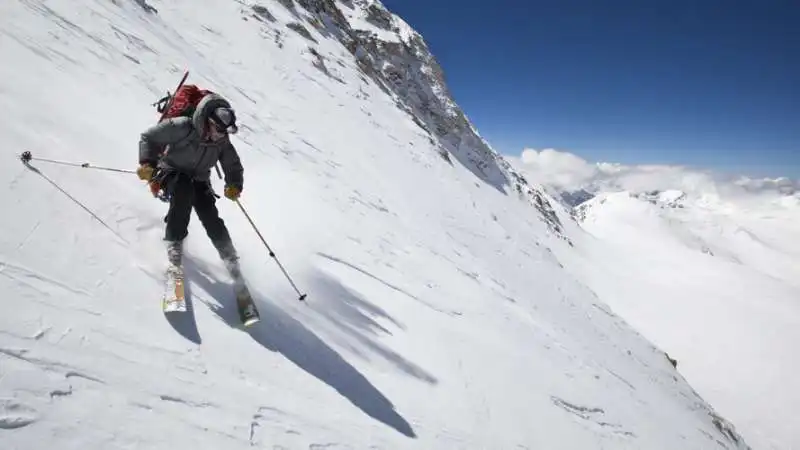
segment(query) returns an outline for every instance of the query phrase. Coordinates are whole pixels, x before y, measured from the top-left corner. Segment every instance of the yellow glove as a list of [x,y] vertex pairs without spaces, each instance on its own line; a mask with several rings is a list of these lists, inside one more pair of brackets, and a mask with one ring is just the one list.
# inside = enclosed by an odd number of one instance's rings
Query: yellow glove
[[155,169],[151,165],[145,164],[141,164],[136,171],[137,175],[141,180],[148,181],[152,179]]
[[233,201],[238,200],[238,199],[241,194],[241,189],[235,186],[229,185],[225,187],[224,192],[225,197]]

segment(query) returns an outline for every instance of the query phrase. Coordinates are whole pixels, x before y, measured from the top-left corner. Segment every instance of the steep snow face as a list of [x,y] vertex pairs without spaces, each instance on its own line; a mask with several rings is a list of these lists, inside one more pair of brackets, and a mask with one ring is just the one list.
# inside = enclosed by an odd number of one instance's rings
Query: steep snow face
[[434,138],[441,146],[444,155],[452,154],[479,177],[498,189],[504,190],[509,181],[509,174],[501,168],[502,160],[480,135],[453,99],[446,85],[443,71],[427,46],[422,36],[417,33],[404,21],[390,12],[378,0],[354,0],[352,5],[345,1],[343,9],[354,32],[357,48],[355,52],[360,62],[369,68],[366,72],[379,77],[379,83],[383,84],[397,96],[400,107],[408,111],[418,125]]
[[[502,192],[512,193],[528,202],[541,213],[540,218],[557,237],[568,242],[569,238],[562,232],[563,225],[554,210],[554,199],[538,187],[530,185],[501,155],[497,154],[479,134],[453,99],[446,86],[443,71],[425,43],[424,38],[400,18],[389,11],[378,0],[359,0],[335,2],[331,0],[297,0],[305,8],[302,13],[296,9],[292,0],[281,0],[298,17],[302,17],[323,34],[328,34],[339,40],[353,55],[361,72],[360,77],[366,82],[367,76],[391,98],[398,108],[406,112],[413,121],[428,137],[430,142],[447,162],[452,164],[451,155],[483,181]],[[332,76],[325,65],[325,57],[316,53],[317,65],[326,75]],[[291,23],[293,30],[305,30],[302,25]],[[302,31],[307,38],[314,39],[306,31]]]
[[[541,212],[549,207],[530,208],[536,193],[524,191],[522,178],[498,187],[492,176],[477,178],[469,161],[445,162],[440,146],[397,101],[398,95],[369,74],[346,45],[345,2],[284,0],[255,5],[221,0],[115,1],[13,0],[0,3],[0,108],[11,113],[0,124],[1,173],[6,181],[0,236],[0,436],[4,448],[424,448],[748,448],[736,431],[696,394],[666,358],[563,269],[553,250],[567,247]],[[189,81],[223,94],[237,107],[241,132],[233,138],[246,168],[243,204],[308,300],[301,303],[241,212],[224,198],[217,204],[232,233],[264,321],[248,332],[237,328],[230,281],[195,218],[185,248],[190,313],[164,317],[158,306],[166,255],[161,240],[165,208],[133,175],[45,162],[41,158],[127,170],[136,167],[138,134],[157,119],[150,104],[174,86],[186,67],[191,70]],[[29,168],[15,160],[24,149],[35,155]]]
[[620,314],[679,362],[678,370],[727,417],[733,421],[756,448],[790,449],[800,447],[800,431],[796,406],[800,400],[799,360],[796,356],[800,333],[800,209],[790,195],[721,197],[716,193],[665,191],[602,193],[576,208],[575,214],[588,236],[575,229],[566,230],[575,243],[575,252],[557,252],[562,262]]

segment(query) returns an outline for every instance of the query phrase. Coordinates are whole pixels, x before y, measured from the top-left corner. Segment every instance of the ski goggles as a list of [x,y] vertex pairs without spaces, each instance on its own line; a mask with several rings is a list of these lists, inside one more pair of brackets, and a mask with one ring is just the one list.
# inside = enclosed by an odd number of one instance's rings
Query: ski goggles
[[223,133],[232,135],[238,133],[238,127],[234,124],[227,126],[216,121],[212,119],[211,122],[215,130],[220,133]]
[[232,119],[230,124],[226,124],[218,117],[212,114],[209,118],[214,127],[218,132],[232,135],[238,133],[238,128],[235,123],[235,114],[231,110]]

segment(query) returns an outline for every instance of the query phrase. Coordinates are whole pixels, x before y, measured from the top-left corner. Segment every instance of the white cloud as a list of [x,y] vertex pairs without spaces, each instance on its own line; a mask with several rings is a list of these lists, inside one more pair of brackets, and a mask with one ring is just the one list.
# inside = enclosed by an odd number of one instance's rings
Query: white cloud
[[659,165],[627,165],[604,162],[593,163],[571,153],[550,149],[539,150],[525,149],[518,158],[511,158],[529,181],[553,187],[565,191],[575,191],[584,189],[590,192],[601,191],[623,191],[642,192],[656,190],[680,190],[691,196],[709,201],[732,200],[780,200],[782,204],[786,204],[784,197],[792,196],[795,200],[800,199],[800,180],[741,177],[737,178],[710,171],[705,171],[681,166]]
[[546,183],[558,186],[579,186],[596,177],[600,171],[598,167],[573,154],[552,149],[547,149],[540,151],[526,149],[522,152],[521,160],[527,170]]

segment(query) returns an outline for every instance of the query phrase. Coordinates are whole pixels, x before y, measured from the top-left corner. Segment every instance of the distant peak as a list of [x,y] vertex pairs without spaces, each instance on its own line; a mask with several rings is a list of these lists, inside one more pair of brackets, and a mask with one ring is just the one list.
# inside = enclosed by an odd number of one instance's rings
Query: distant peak
[[633,194],[633,196],[657,205],[671,207],[682,208],[687,195],[685,192],[678,190],[673,190],[671,189],[662,191],[658,190],[652,190],[637,194]]

